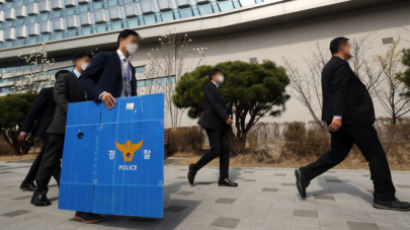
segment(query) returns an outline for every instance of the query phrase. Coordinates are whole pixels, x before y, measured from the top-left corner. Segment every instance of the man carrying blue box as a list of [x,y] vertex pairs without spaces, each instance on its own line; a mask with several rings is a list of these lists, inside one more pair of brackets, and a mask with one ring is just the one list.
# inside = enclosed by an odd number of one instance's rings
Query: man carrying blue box
[[[135,71],[129,60],[130,56],[135,53],[138,48],[139,34],[132,30],[124,30],[120,32],[117,41],[118,48],[116,51],[104,52],[99,52],[93,59],[85,71],[80,75],[80,82],[87,96],[87,99],[93,100],[98,103],[102,102],[106,105],[108,109],[112,109],[117,102],[115,98],[133,96],[137,95],[136,86]],[[101,221],[102,217],[98,215],[86,212],[77,211],[74,218],[85,223],[96,223]]]

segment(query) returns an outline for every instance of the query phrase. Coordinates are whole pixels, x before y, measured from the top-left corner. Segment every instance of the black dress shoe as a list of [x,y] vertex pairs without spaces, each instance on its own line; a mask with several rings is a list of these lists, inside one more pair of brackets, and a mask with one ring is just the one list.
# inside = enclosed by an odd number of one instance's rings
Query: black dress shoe
[[35,183],[23,183],[20,185],[20,189],[23,191],[35,191],[35,187],[36,188],[34,184]]
[[306,189],[310,182],[308,181],[302,173],[300,169],[296,169],[295,171],[296,181],[296,185],[299,193],[302,198],[306,198]]
[[384,201],[374,200],[373,203],[373,207],[377,209],[391,210],[396,211],[410,211],[410,203],[406,202],[403,202],[396,199],[395,199],[388,201]]
[[194,181],[196,173],[197,172],[194,167],[194,164],[190,164],[189,167],[188,175],[187,175],[189,183],[192,185],[194,184]]
[[51,205],[51,202],[48,200],[46,195],[45,194],[41,195],[34,193],[31,200],[31,203],[36,206],[47,206]]
[[81,212],[77,211],[75,214],[74,219],[82,222],[88,224],[92,224],[101,222],[103,219],[103,217],[97,214],[85,212]]
[[221,179],[223,178],[219,179],[218,185],[221,186],[233,187],[237,187],[238,185],[239,184],[232,181],[228,178],[225,178]]

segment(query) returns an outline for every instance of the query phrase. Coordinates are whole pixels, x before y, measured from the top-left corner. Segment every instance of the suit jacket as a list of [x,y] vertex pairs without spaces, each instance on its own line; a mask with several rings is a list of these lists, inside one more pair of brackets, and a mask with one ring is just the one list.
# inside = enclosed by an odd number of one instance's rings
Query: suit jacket
[[56,106],[53,97],[53,87],[48,88],[43,88],[38,95],[30,111],[26,117],[22,126],[20,132],[24,132],[27,133],[32,132],[33,135],[40,138],[45,138],[46,131],[51,122]]
[[226,120],[230,117],[229,116],[226,110],[226,107],[220,92],[219,88],[215,86],[212,82],[208,82],[204,87],[204,100],[203,104],[204,108],[201,124],[203,128],[207,129],[218,130],[222,130],[227,128]]
[[375,114],[372,100],[366,87],[354,73],[347,62],[339,57],[333,56],[329,62],[325,66],[322,73],[323,108],[322,114],[322,118],[326,123],[330,124],[334,115],[341,115],[343,123],[346,124],[372,125],[375,120]]
[[[120,97],[121,95],[123,85],[122,84],[122,79],[123,77],[122,72],[121,61],[116,51],[110,52],[100,52],[95,55],[90,64],[87,68],[82,74],[80,78],[81,84],[87,94],[87,98],[92,100],[99,101],[99,95],[105,91],[111,93],[115,97]],[[130,68],[132,69],[131,90],[131,95],[134,96],[136,95],[136,87],[135,70],[130,63]]]
[[84,93],[79,80],[73,72],[61,74],[59,78],[56,80],[54,88],[54,99],[56,104],[56,108],[53,119],[50,125],[47,130],[48,133],[63,134],[65,133],[65,130],[67,114],[68,104],[74,102],[84,101]]

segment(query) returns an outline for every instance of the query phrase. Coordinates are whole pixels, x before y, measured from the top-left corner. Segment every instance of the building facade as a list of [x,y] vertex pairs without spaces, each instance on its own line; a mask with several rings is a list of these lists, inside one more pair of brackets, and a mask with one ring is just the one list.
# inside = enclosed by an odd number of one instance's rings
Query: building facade
[[[26,90],[32,87],[41,87],[53,84],[53,74],[60,69],[72,69],[71,56],[76,52],[82,50],[104,50],[115,49],[117,32],[125,28],[135,29],[143,38],[139,52],[131,60],[136,69],[139,93],[148,93],[147,85],[175,84],[175,73],[171,73],[167,76],[146,76],[150,65],[148,55],[158,47],[158,37],[168,33],[187,34],[193,39],[191,47],[206,47],[206,52],[201,57],[200,64],[214,64],[225,61],[240,60],[250,62],[258,62],[268,59],[283,65],[283,60],[288,60],[302,72],[308,73],[309,68],[306,64],[306,59],[310,58],[316,46],[327,51],[330,38],[343,35],[363,42],[367,57],[370,60],[387,51],[393,41],[400,39],[399,48],[410,47],[410,2],[405,0],[230,0],[20,0],[12,1],[0,0],[0,96],[20,90]],[[291,98],[286,105],[287,109],[280,117],[274,118],[266,117],[265,121],[311,120],[310,116],[289,86]],[[38,52],[47,53],[48,63],[32,64],[21,58]],[[184,113],[180,125],[195,125],[196,121],[189,119]],[[374,98],[377,116],[387,115]],[[187,65],[185,71],[191,71],[196,65]],[[195,55],[186,60],[199,59]]]

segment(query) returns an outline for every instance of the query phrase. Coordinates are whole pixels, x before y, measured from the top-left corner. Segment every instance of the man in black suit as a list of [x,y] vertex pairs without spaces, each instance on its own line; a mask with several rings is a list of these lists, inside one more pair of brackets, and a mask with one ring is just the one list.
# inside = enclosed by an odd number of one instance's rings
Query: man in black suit
[[217,69],[215,69],[210,72],[210,82],[207,83],[204,88],[204,109],[201,123],[202,127],[206,130],[211,148],[211,150],[207,153],[195,164],[191,164],[189,167],[188,176],[188,180],[191,185],[193,185],[195,176],[198,170],[214,159],[219,156],[220,160],[220,177],[218,184],[221,186],[237,187],[238,183],[232,182],[229,178],[229,144],[227,132],[232,124],[232,120],[227,113],[225,104],[222,98],[219,88],[224,81],[224,77],[222,71]]
[[109,109],[113,108],[116,102],[115,98],[120,97],[134,96],[137,95],[136,86],[135,70],[131,64],[129,58],[137,51],[139,42],[139,34],[132,30],[124,30],[120,32],[117,41],[117,50],[109,52],[101,52],[97,53],[86,70],[80,77],[81,83],[87,94],[87,98],[99,102],[103,102]]
[[302,197],[306,198],[306,188],[312,179],[323,173],[343,161],[351,149],[353,144],[356,144],[366,159],[368,161],[374,186],[374,195],[373,207],[380,209],[396,210],[401,211],[410,211],[410,204],[406,202],[402,202],[396,199],[395,195],[395,191],[386,155],[381,145],[374,127],[375,115],[372,100],[366,87],[355,74],[351,69],[347,61],[351,57],[350,52],[351,47],[347,38],[339,37],[332,40],[330,44],[330,50],[333,57],[325,66],[322,73],[323,108],[322,115],[322,120],[327,123],[331,136],[331,150],[320,157],[314,162],[308,165],[295,170],[297,189]]
[[[24,191],[34,191],[35,187],[34,182],[40,163],[45,147],[47,144],[47,138],[46,131],[52,119],[54,113],[55,107],[55,103],[53,97],[53,87],[48,87],[41,90],[37,97],[20,130],[19,139],[21,142],[25,141],[28,133],[32,132],[32,135],[42,140],[42,148],[40,152],[30,168],[27,174],[20,187]],[[53,174],[55,179],[59,184],[59,169],[55,169],[57,170]],[[54,75],[56,79],[60,74],[70,71],[65,70],[61,70]]]
[[78,77],[83,70],[81,69],[86,67],[86,64],[90,62],[91,56],[85,53],[81,53],[74,56],[73,60],[75,67],[74,71],[61,74],[57,79],[54,88],[54,100],[56,104],[56,107],[53,118],[47,129],[47,136],[48,140],[39,168],[36,178],[37,186],[32,198],[31,203],[37,206],[46,206],[51,204],[46,195],[48,190],[47,186],[51,177],[51,175],[56,169],[60,167],[60,159],[62,155],[66,120],[68,104],[71,102],[84,101],[84,94],[79,82]]

